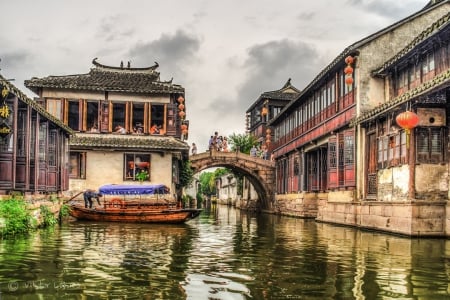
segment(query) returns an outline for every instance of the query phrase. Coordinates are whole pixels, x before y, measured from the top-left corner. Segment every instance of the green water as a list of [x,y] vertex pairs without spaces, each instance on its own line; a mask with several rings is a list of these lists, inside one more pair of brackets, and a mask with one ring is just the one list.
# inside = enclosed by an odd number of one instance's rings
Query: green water
[[152,225],[109,223],[67,222],[51,230],[41,230],[26,238],[0,241],[0,300],[9,299],[294,299],[450,299],[450,239],[414,239],[330,225],[307,220],[267,215],[252,215],[224,206],[204,210],[200,217],[183,225]]

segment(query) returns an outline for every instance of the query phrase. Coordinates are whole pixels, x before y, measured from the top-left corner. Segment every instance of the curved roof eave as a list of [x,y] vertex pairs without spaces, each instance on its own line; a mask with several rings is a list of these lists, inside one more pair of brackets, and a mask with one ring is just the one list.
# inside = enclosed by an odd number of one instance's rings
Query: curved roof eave
[[56,125],[61,128],[65,131],[67,135],[71,135],[74,133],[72,129],[66,125],[60,120],[54,116],[50,114],[47,110],[35,101],[27,96],[9,81],[5,79],[1,74],[0,76],[0,84],[8,89],[8,91],[15,95],[19,100],[25,103],[37,112],[43,117]]

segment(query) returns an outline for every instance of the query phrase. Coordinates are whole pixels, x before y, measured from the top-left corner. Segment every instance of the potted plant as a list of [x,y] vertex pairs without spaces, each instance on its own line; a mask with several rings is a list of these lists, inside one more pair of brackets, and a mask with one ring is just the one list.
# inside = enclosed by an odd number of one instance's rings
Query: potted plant
[[149,176],[149,173],[145,170],[141,170],[140,172],[135,175],[137,176],[135,176],[138,181],[142,184],[142,183],[144,180],[148,180]]

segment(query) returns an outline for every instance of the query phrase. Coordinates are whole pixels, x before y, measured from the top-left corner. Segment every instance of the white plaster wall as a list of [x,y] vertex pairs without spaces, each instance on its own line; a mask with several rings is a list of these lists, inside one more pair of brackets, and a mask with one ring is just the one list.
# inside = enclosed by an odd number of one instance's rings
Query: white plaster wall
[[442,191],[448,191],[449,187],[448,165],[426,164],[421,164],[416,166],[416,191],[419,192]]
[[402,195],[406,196],[408,195],[409,187],[408,188],[409,182],[409,166],[407,165],[403,165],[399,167],[392,168],[393,176],[393,190],[397,196]]
[[[136,184],[136,181],[123,181],[123,152],[113,152],[91,151],[87,153],[86,172],[86,179],[70,179],[70,191],[72,192],[81,191],[87,189],[98,189],[99,186],[106,184]],[[155,184],[164,184],[171,188],[171,192],[175,188],[172,184],[172,154],[166,154],[163,156],[158,153],[151,153],[151,167],[150,182],[146,183]]]

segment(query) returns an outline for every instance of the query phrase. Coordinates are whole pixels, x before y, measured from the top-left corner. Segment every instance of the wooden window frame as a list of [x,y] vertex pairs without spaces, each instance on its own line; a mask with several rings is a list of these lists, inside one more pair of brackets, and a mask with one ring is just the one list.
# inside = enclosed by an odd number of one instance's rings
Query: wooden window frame
[[446,133],[446,127],[442,126],[436,126],[434,127],[417,127],[415,130],[416,137],[415,141],[416,153],[416,163],[440,164],[445,162],[445,154],[447,142]]
[[152,160],[151,154],[145,153],[140,153],[128,152],[124,154],[124,165],[123,174],[124,180],[129,181],[134,181],[138,180],[136,176],[142,171],[146,171],[148,173],[148,177],[145,181],[151,181],[151,168]]
[[[69,156],[69,178],[74,179],[86,179],[86,156],[87,158],[86,152],[74,151],[70,151]],[[71,161],[74,159],[76,161]]]

